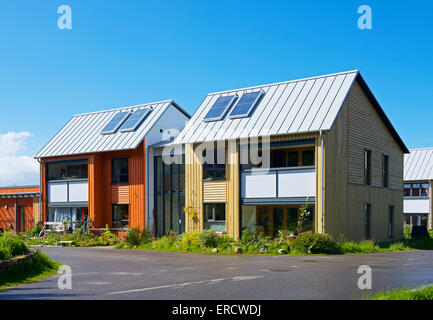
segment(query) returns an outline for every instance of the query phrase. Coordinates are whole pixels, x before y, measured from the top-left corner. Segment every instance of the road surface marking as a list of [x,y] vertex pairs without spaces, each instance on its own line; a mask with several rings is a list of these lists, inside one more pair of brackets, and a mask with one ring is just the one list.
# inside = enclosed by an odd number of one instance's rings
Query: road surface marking
[[181,288],[189,285],[200,284],[210,284],[226,280],[238,281],[251,280],[259,278],[263,278],[263,276],[245,276],[243,277],[222,278],[218,279],[206,280],[176,284],[167,285],[152,287],[138,289],[134,289],[122,291],[112,292],[106,294],[111,295],[127,293],[142,292],[162,289],[169,288]]

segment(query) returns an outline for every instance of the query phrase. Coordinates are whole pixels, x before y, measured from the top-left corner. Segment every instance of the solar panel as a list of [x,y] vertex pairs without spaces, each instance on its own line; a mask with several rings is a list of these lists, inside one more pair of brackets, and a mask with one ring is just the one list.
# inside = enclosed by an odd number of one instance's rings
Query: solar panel
[[204,118],[203,121],[214,121],[221,120],[224,116],[233,103],[237,96],[235,95],[230,95],[228,96],[220,96],[213,105]]
[[248,117],[251,112],[258,101],[264,93],[261,89],[260,91],[257,91],[248,93],[244,93],[235,106],[231,112],[229,116],[231,118],[237,118]]
[[135,111],[121,127],[119,132],[128,132],[135,131],[137,128],[146,117],[151,111],[151,109],[140,109]]
[[116,114],[104,128],[100,133],[103,134],[112,134],[116,132],[123,123],[124,123],[131,113],[129,111],[127,112],[120,112]]

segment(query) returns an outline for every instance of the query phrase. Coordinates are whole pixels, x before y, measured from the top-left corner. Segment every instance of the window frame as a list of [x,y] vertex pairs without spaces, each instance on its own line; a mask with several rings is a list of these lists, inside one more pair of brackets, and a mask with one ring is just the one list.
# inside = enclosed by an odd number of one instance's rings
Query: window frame
[[[226,232],[227,228],[227,206],[225,202],[211,202],[207,203],[203,203],[203,217],[205,229],[211,229],[209,225],[216,224],[220,224],[224,223],[224,232]],[[216,220],[216,206],[218,205],[222,205],[224,206],[224,210],[225,220]],[[206,206],[212,206],[212,219],[207,219],[206,210]]]
[[364,205],[365,226],[365,236],[366,240],[370,240],[371,238],[371,203],[365,202]]
[[388,238],[393,238],[394,232],[394,212],[395,210],[394,205],[389,205],[388,208]]
[[[130,228],[129,227],[130,217],[130,206],[129,204],[125,204],[120,203],[116,204],[112,204],[112,223],[111,223],[113,228],[126,229]],[[128,217],[128,219],[127,220],[123,219],[123,215],[120,220],[116,220],[114,219],[115,213],[115,207],[127,207]],[[114,223],[116,221],[120,221],[120,226],[115,226]],[[124,226],[123,221],[127,221],[127,224],[125,225]]]
[[[218,151],[223,149],[217,147],[215,143],[214,147],[214,151],[213,154],[214,158],[213,160],[214,164],[207,164],[205,161],[202,165],[202,180],[204,181],[208,181],[227,180],[227,147],[225,144],[224,150],[224,154],[225,158],[224,160],[224,164],[220,164],[216,162],[218,162]],[[208,174],[209,170],[211,172],[223,172],[225,173],[221,176],[209,176]],[[203,150],[203,155],[204,159],[206,159],[206,155],[207,149]]]
[[372,185],[372,150],[365,148],[364,151],[364,184],[367,185]]
[[389,163],[390,159],[389,155],[385,154],[383,154],[382,159],[382,177],[383,187],[385,188],[389,188]]
[[[128,185],[130,184],[129,169],[129,158],[127,157],[120,157],[116,158],[112,158],[111,161],[111,184],[114,185]],[[126,160],[128,173],[127,174],[127,182],[122,182],[120,178],[122,175],[126,175],[119,172],[119,181],[115,181],[114,179],[115,175],[114,173],[115,167],[114,165],[115,161],[119,161],[122,160]]]

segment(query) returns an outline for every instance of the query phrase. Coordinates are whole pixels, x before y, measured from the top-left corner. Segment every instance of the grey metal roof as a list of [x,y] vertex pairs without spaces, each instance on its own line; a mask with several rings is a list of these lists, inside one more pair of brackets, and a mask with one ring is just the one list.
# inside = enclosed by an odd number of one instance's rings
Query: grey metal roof
[[423,148],[421,149],[412,149],[409,154],[405,154],[404,161],[404,181],[410,181],[433,180],[433,148]]
[[[40,158],[101,152],[122,150],[135,149],[143,140],[146,135],[169,106],[172,105],[177,108],[188,117],[190,116],[172,100],[164,101],[97,112],[75,115],[55,136],[44,148],[35,155],[35,158]],[[133,111],[146,108],[154,109],[134,132],[117,132],[113,134],[101,135],[101,130],[108,124],[115,114],[121,111]]]
[[[208,94],[191,119],[173,143],[190,143],[208,141],[298,133],[326,130],[330,129],[354,81],[358,74],[358,70],[344,72],[285,82]],[[235,93],[240,97],[244,93],[262,89],[266,93],[257,105],[249,117],[236,119],[232,119],[226,116],[221,121],[205,122],[201,121],[219,96],[224,96]]]

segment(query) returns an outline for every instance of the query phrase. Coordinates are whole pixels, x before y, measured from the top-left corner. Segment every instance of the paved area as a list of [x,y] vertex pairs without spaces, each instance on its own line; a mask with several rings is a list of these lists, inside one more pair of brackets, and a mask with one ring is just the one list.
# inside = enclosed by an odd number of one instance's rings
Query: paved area
[[263,256],[241,255],[208,255],[142,251],[134,250],[118,250],[106,248],[42,248],[50,257],[70,266],[72,271],[72,290],[59,290],[57,284],[58,276],[5,291],[0,291],[0,299],[176,299],[188,300],[201,299],[219,300],[224,299],[343,299],[360,298],[365,291],[358,290],[357,283],[359,275],[357,271],[360,265],[369,265],[372,269],[372,279],[373,291],[389,287],[411,286],[433,283],[433,251],[423,251],[337,256]]

